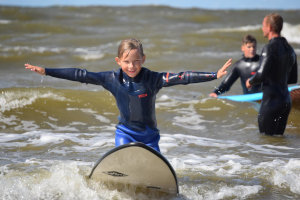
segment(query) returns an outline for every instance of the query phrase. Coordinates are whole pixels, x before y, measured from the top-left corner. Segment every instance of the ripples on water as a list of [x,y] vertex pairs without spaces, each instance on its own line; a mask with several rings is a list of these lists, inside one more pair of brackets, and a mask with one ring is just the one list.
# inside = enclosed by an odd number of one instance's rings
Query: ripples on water
[[[71,67],[82,66],[91,71],[104,71],[118,68],[113,62],[120,40],[129,37],[136,37],[142,40],[147,58],[146,67],[158,71],[171,71],[176,72],[186,70],[215,71],[231,56],[236,61],[240,56],[240,40],[244,34],[250,33],[257,37],[259,50],[266,41],[261,35],[260,27],[261,21],[267,11],[214,11],[195,9],[177,9],[166,7],[132,7],[128,8],[108,7],[70,7],[28,8],[0,7],[0,88],[0,199],[158,199],[158,196],[148,196],[130,187],[121,192],[91,181],[86,178],[95,162],[106,152],[114,147],[114,133],[118,112],[113,98],[110,94],[99,87],[39,76],[24,70],[23,64],[27,62],[47,67]],[[158,126],[161,131],[161,149],[176,171],[179,181],[180,196],[175,199],[300,199],[300,169],[299,148],[300,136],[299,105],[293,106],[285,135],[281,137],[267,137],[259,134],[256,120],[259,103],[240,103],[208,98],[208,94],[221,82],[217,81],[162,89],[157,98],[156,110]],[[299,57],[299,11],[280,11],[286,21],[283,33],[292,44]],[[230,94],[238,94],[241,90],[238,81],[231,89]]]

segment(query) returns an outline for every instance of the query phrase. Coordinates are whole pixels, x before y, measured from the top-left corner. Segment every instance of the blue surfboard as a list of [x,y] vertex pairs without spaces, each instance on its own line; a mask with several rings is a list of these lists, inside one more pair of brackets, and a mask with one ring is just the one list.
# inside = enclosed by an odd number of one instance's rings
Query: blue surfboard
[[[219,99],[224,99],[240,102],[247,102],[258,101],[262,100],[262,96],[263,96],[262,92],[258,93],[251,94],[237,95],[232,95],[222,96],[218,96]],[[292,90],[300,89],[300,85],[296,85],[288,87],[289,92],[294,91]]]

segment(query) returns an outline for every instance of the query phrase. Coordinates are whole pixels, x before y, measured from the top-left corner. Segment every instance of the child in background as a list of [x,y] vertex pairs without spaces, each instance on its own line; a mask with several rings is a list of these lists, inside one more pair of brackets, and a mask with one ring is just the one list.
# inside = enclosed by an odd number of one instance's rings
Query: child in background
[[257,43],[256,38],[251,35],[246,35],[245,37],[244,35],[242,42],[241,49],[243,53],[243,57],[233,64],[232,70],[226,76],[220,85],[220,86],[215,89],[210,95],[212,97],[216,97],[230,90],[231,87],[239,77],[241,81],[241,85],[243,89],[243,94],[250,94],[254,93],[261,92],[261,86],[257,85],[251,88],[246,88],[246,83],[247,79],[254,75],[258,69],[260,65],[260,56],[256,53],[256,49]]
[[116,63],[121,67],[118,71],[89,72],[85,69],[71,68],[46,68],[25,64],[26,68],[39,74],[85,83],[100,85],[112,93],[116,100],[119,111],[120,111],[119,122],[116,127],[115,144],[117,146],[132,142],[141,142],[151,147],[160,152],[158,143],[160,138],[159,132],[156,121],[155,108],[156,95],[162,87],[167,87],[180,84],[186,84],[210,81],[222,77],[227,73],[226,69],[231,65],[231,59],[229,59],[217,73],[213,72],[195,72],[189,71],[177,73],[161,72],[154,72],[142,66],[146,57],[143,51],[142,43],[135,39],[126,39],[121,42],[118,49],[118,55],[115,59]]

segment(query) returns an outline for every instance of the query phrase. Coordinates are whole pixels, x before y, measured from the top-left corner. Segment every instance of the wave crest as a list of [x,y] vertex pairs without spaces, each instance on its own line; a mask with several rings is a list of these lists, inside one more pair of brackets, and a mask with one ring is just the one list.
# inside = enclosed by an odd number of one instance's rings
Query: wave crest
[[1,112],[10,111],[10,110],[24,107],[33,103],[38,99],[43,98],[50,98],[63,101],[67,99],[66,98],[58,95],[49,91],[45,92],[43,92],[36,90],[14,90],[10,91],[2,91],[0,97],[0,106],[1,104],[0,110]]

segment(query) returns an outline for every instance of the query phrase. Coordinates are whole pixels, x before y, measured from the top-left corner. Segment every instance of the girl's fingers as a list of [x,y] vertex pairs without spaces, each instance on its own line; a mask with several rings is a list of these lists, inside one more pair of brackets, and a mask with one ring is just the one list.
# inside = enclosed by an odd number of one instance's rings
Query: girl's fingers
[[31,65],[26,63],[25,66],[25,68],[35,72],[41,75],[45,75],[45,69],[41,67]]
[[232,63],[231,64],[232,60],[233,59],[229,59],[224,65],[224,70],[226,70]]

